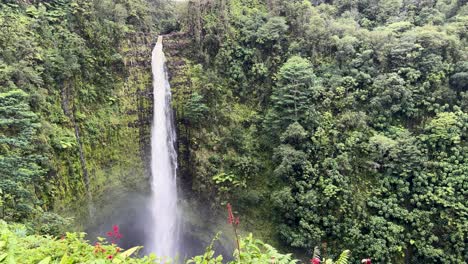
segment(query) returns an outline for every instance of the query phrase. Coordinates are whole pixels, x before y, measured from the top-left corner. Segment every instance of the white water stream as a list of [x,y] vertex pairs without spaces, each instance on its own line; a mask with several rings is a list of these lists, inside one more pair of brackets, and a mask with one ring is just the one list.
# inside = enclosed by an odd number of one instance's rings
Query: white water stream
[[151,201],[151,212],[154,223],[153,230],[147,245],[148,249],[160,257],[175,257],[178,252],[178,227],[179,225],[177,207],[177,188],[176,184],[177,154],[175,150],[176,133],[174,128],[172,108],[171,107],[171,92],[165,67],[165,57],[162,48],[162,37],[160,36],[152,53],[153,92],[154,100],[153,119],[151,141],[151,169],[152,175],[151,188],[152,192]]

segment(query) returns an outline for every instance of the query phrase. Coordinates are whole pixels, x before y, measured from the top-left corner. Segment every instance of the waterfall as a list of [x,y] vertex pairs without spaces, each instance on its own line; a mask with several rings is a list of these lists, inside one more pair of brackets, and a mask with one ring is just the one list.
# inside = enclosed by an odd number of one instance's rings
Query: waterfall
[[176,175],[177,167],[177,154],[175,150],[175,146],[176,136],[174,127],[173,116],[171,105],[171,93],[170,86],[165,68],[165,57],[162,48],[162,36],[160,36],[152,53],[153,92],[154,100],[153,119],[151,139],[151,170],[152,174],[151,187],[152,194],[150,207],[154,226],[147,245],[150,251],[161,257],[172,257],[176,256],[178,250],[178,224]]

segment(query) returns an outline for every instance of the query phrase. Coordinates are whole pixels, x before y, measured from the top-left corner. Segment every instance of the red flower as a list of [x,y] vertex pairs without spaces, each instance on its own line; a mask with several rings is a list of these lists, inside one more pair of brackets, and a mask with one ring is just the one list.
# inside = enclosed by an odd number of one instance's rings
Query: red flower
[[117,243],[115,242],[123,237],[121,233],[119,231],[119,227],[116,225],[114,225],[113,228],[113,230],[106,233],[109,238],[110,238],[112,243]]
[[318,257],[315,257],[309,261],[311,262],[309,263],[314,264],[320,264],[321,261],[320,260]]
[[95,244],[94,251],[93,249],[94,254],[100,253],[104,253],[106,250],[103,248],[102,247],[100,243],[98,242],[96,242]]
[[114,256],[110,255],[106,258],[109,259],[113,259],[113,257]]
[[232,208],[230,203],[227,204],[228,214],[228,224],[233,224],[234,222],[234,216],[232,212]]
[[369,258],[365,259],[362,259],[361,262],[363,264],[372,264],[371,259]]

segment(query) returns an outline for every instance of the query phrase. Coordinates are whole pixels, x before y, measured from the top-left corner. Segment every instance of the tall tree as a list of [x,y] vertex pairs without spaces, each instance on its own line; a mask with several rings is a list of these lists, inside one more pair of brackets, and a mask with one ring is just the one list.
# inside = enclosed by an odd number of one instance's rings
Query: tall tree
[[277,74],[277,81],[271,97],[271,107],[266,118],[266,124],[269,130],[279,132],[284,131],[288,126],[294,122],[304,125],[309,124],[308,122],[314,118],[314,99],[317,99],[320,93],[311,63],[306,59],[297,56],[293,56],[282,66]]
[[4,93],[0,93],[0,189],[2,192],[2,218],[15,221],[23,220],[33,214],[35,206],[39,202],[35,192],[35,188],[39,189],[44,180],[43,177],[46,171],[44,164],[45,157],[38,151],[39,140],[37,131],[40,127],[38,116],[31,111],[28,103],[29,99],[27,94],[21,90],[14,90]]

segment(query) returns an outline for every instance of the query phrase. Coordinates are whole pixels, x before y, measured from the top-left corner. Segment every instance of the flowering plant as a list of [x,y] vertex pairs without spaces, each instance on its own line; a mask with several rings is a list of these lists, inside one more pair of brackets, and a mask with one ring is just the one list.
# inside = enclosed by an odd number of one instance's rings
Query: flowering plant
[[240,243],[238,234],[237,229],[240,223],[240,221],[239,217],[235,217],[233,213],[231,204],[229,203],[227,204],[228,216],[228,221],[227,219],[228,224],[232,225],[234,231],[236,244],[237,244],[237,250],[238,260],[240,263],[241,254]]
[[119,227],[116,225],[114,225],[112,231],[110,231],[106,233],[109,239],[110,239],[113,244],[115,244],[123,237],[119,230]]

